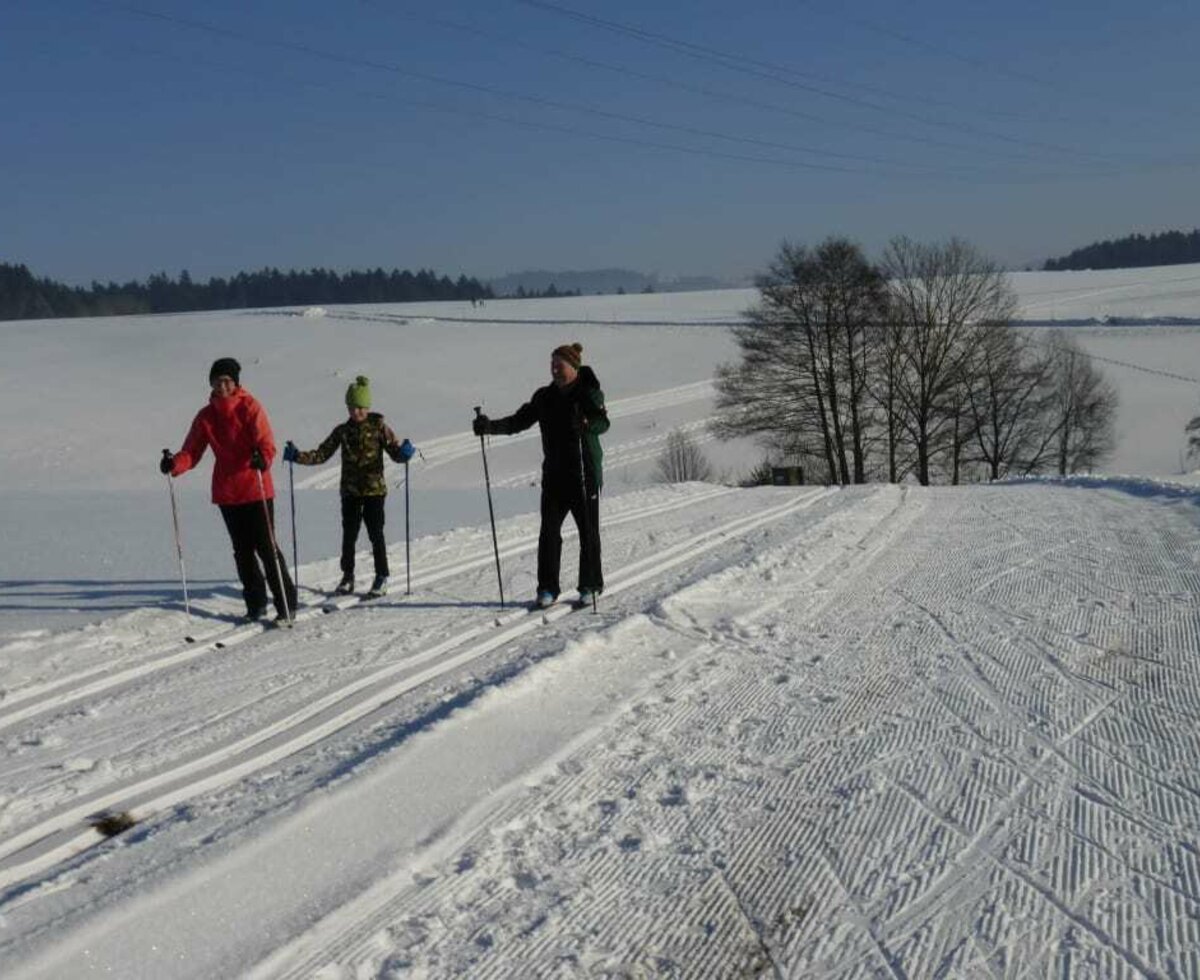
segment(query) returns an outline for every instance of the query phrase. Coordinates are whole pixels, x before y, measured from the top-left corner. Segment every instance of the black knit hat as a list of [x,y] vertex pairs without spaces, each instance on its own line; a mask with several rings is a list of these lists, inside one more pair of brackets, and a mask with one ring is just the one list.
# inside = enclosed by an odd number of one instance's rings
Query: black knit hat
[[223,357],[214,361],[210,369],[209,378],[210,385],[219,377],[224,376],[230,377],[236,384],[240,384],[240,364],[232,357]]

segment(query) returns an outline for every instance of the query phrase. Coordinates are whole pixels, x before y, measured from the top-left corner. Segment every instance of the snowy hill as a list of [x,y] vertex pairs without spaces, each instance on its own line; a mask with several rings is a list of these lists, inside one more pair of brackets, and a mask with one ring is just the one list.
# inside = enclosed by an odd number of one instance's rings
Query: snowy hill
[[[0,974],[19,977],[408,976],[1194,976],[1200,974],[1199,528],[1193,492],[1146,478],[954,488],[758,488],[653,485],[649,472],[667,431],[683,425],[702,438],[713,366],[733,351],[724,326],[753,297],[711,293],[335,311],[321,317],[258,313],[5,325],[0,392],[8,464],[0,477],[4,550],[0,621]],[[194,602],[190,619],[180,605],[166,491],[153,465],[162,446],[176,446],[203,395],[208,361],[228,352],[243,359],[245,383],[269,406],[278,436],[313,446],[338,419],[347,378],[369,372],[379,405],[426,454],[413,471],[412,591],[322,614],[318,592],[336,580],[336,468],[305,470],[298,486],[303,607],[294,632],[232,625],[241,604],[204,471],[180,480]],[[470,406],[509,412],[544,378],[549,348],[579,338],[614,409],[603,524],[607,588],[597,612],[501,610]],[[1188,364],[1197,331],[1186,326],[1074,327],[1086,348],[1108,358],[1124,400],[1122,461],[1176,452],[1167,412],[1195,414]],[[1143,269],[1141,282],[1074,273],[1017,276],[1028,311],[1053,299],[1055,317],[1105,319],[1115,295],[1144,318],[1196,315],[1188,282]],[[504,579],[509,597],[530,594],[536,537],[536,439],[491,440]],[[389,503],[391,562],[403,582],[402,493]],[[106,841],[89,823],[101,811],[129,812],[137,825]],[[566,579],[574,577],[573,538],[564,549]]]

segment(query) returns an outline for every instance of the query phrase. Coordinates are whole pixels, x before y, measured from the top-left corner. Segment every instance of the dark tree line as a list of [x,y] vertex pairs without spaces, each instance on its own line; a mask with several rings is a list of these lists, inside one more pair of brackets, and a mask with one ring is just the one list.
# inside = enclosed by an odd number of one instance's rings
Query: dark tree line
[[545,298],[577,297],[581,295],[580,290],[559,290],[555,283],[551,283],[545,290],[539,290],[534,288],[526,289],[523,285],[519,285],[514,293],[509,294],[506,298],[528,299]]
[[1048,271],[1125,268],[1194,263],[1200,263],[1200,228],[1191,232],[1170,231],[1148,235],[1134,234],[1118,239],[1099,242],[1073,251],[1064,257],[1046,261],[1043,268]]
[[0,263],[0,319],[119,315],[321,304],[379,303],[442,300],[472,300],[492,298],[492,290],[475,279],[460,275],[457,281],[425,269],[416,272],[380,269],[342,273],[321,269],[282,272],[272,267],[251,273],[242,272],[230,278],[211,277],[207,282],[193,281],[186,269],[176,279],[159,272],[144,282],[106,283],[93,282],[89,288],[71,287],[32,275],[26,266]]
[[1005,273],[962,240],[923,245],[900,237],[890,244],[879,264],[871,264],[853,242],[833,237],[814,249],[785,243],[767,272],[757,279],[760,301],[733,331],[742,359],[718,368],[716,435],[757,437],[778,461],[799,463],[814,482],[847,484],[913,478],[923,485],[1053,472],[1065,475],[1092,468],[1113,449],[1116,393],[1072,338],[1056,335],[1048,340],[1009,325],[1017,301]]

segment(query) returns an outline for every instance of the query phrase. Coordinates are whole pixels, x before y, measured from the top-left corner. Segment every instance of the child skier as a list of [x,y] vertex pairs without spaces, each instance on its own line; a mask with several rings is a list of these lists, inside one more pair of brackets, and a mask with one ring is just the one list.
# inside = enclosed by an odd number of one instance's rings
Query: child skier
[[407,462],[415,454],[415,449],[407,438],[400,444],[381,414],[370,412],[371,397],[368,377],[359,376],[347,389],[345,400],[349,415],[348,420],[338,425],[316,450],[300,451],[289,439],[282,454],[285,461],[309,465],[321,465],[340,447],[342,454],[340,490],[343,535],[341,557],[342,578],[335,590],[338,594],[353,594],[356,543],[361,524],[365,522],[372,547],[375,577],[367,597],[372,598],[386,594],[389,572],[384,530],[387,487],[384,477],[383,451],[396,462]]

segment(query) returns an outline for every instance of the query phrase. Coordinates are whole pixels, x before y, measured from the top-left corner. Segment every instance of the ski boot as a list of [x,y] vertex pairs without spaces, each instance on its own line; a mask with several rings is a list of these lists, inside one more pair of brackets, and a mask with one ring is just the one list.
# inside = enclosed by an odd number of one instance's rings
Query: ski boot
[[268,608],[265,604],[262,606],[248,609],[241,621],[246,624],[250,624],[258,622],[267,614]]

